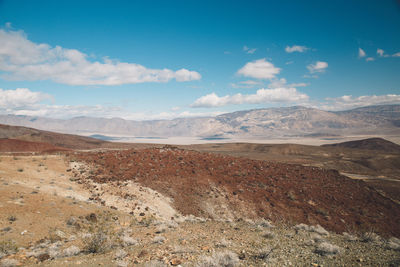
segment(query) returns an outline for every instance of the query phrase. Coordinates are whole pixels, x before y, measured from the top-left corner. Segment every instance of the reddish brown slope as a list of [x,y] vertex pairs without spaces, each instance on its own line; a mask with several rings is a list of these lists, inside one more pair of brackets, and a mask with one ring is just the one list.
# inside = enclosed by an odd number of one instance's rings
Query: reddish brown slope
[[39,142],[32,142],[20,140],[12,139],[0,139],[0,152],[40,152],[38,153],[47,152],[66,151],[70,149],[68,149],[51,145],[51,144]]
[[363,182],[352,180],[340,175],[336,171],[304,166],[261,161],[169,148],[157,149],[133,150],[99,153],[83,153],[73,156],[92,165],[94,170],[90,177],[94,180],[100,182],[134,180],[173,198],[176,208],[184,214],[193,214],[199,216],[215,216],[210,210],[224,210],[217,205],[223,204],[228,206],[236,218],[245,217],[259,217],[268,218],[274,221],[282,219],[296,223],[320,224],[329,229],[340,232],[355,228],[362,230],[374,230],[384,234],[400,236],[400,207],[390,200],[382,196]]

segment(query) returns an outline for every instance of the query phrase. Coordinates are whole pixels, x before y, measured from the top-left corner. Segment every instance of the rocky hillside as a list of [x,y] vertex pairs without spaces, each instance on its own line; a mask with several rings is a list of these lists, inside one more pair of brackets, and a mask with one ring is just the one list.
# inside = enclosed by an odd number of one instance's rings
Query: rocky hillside
[[194,118],[182,118],[171,120],[137,121],[132,121],[115,118],[110,119],[100,118],[79,117],[65,120],[26,116],[0,115],[0,123],[37,128],[37,129],[78,134],[117,134],[131,136],[171,137],[173,136],[245,138],[299,137],[304,136],[328,136],[358,134],[382,135],[387,134],[398,134],[400,123],[400,105],[385,105],[360,108],[347,111],[333,112],[303,107],[291,107],[262,109],[233,112],[214,117]]

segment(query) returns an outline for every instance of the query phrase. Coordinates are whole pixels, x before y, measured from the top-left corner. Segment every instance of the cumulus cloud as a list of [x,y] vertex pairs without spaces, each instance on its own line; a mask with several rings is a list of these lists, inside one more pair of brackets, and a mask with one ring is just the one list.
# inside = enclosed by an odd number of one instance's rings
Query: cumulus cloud
[[367,95],[363,96],[355,97],[351,95],[345,95],[341,97],[335,98],[326,98],[326,103],[321,103],[318,107],[325,110],[343,110],[350,109],[358,107],[374,105],[395,104],[400,104],[400,95],[394,94],[388,94],[386,95]]
[[284,88],[264,89],[265,88],[257,90],[256,94],[243,94],[227,95],[221,97],[214,93],[213,93],[200,97],[190,106],[196,108],[206,108],[219,107],[228,105],[251,104],[274,103],[293,103],[304,102],[308,101],[309,97],[305,94],[299,92],[294,88]]
[[18,88],[14,90],[4,90],[0,88],[0,108],[3,109],[21,108],[34,105],[45,100],[53,99],[50,95],[40,92],[33,92],[26,88]]
[[366,60],[367,62],[376,60],[372,57],[370,57],[366,58]]
[[246,46],[244,46],[243,48],[243,52],[244,51],[248,54],[254,54],[257,49],[258,48],[250,48]]
[[317,61],[316,63],[308,65],[307,68],[310,72],[311,73],[321,73],[325,72],[327,67],[328,67],[328,63],[326,62],[321,61]]
[[27,39],[26,35],[22,31],[0,30],[0,71],[4,72],[1,77],[12,80],[51,80],[58,83],[73,85],[114,85],[129,84],[149,82],[167,82],[173,79],[179,82],[198,80],[202,78],[198,72],[182,69],[175,71],[168,69],[151,69],[139,64],[121,62],[114,60],[105,59],[102,61],[90,61],[87,55],[77,50],[63,48],[59,46],[53,47],[47,44],[37,44]]
[[365,51],[361,48],[359,48],[358,55],[359,58],[362,58],[366,56],[366,55]]
[[377,50],[377,54],[381,57],[382,57],[386,54],[384,54],[384,50],[379,48]]
[[279,74],[281,69],[276,67],[271,63],[267,61],[264,57],[263,59],[261,59],[246,63],[242,68],[237,71],[237,74],[242,76],[254,78],[259,79],[270,79],[274,78],[277,74]]
[[285,50],[287,53],[300,52],[304,52],[309,49],[309,48],[305,46],[293,45],[294,46],[289,47],[291,46],[286,46]]

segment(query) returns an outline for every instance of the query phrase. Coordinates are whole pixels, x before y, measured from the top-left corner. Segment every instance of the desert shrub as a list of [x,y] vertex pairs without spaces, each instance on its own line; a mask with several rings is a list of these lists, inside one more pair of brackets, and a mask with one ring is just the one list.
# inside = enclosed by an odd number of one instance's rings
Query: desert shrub
[[10,215],[7,219],[9,220],[7,221],[13,222],[17,220],[17,219],[14,215]]
[[89,227],[87,229],[88,232],[83,239],[84,246],[84,250],[90,253],[101,253],[105,252],[114,246],[114,244],[119,243],[119,238],[118,234],[114,231],[114,227],[112,219],[112,215],[109,213],[105,213],[101,214],[95,215],[92,214],[88,215],[86,219],[90,219],[88,222]]
[[231,245],[231,242],[226,240],[227,239],[223,238],[216,244],[216,247],[223,248],[225,248]]
[[122,246],[133,246],[138,244],[138,241],[137,240],[133,238],[128,235],[123,235],[120,239],[120,240],[122,244]]
[[272,239],[276,236],[275,235],[274,233],[269,231],[265,231],[262,235],[262,237],[266,238],[267,239]]
[[156,232],[156,234],[165,233],[167,229],[167,226],[164,224],[161,224],[157,226],[155,234]]
[[63,255],[66,257],[74,256],[79,254],[82,251],[76,246],[73,245],[63,250]]
[[346,232],[343,232],[343,236],[345,239],[345,240],[350,242],[357,241],[357,237]]
[[13,254],[17,252],[18,248],[14,241],[12,240],[2,240],[4,241],[0,241],[0,253],[6,254]]
[[19,172],[23,172],[25,170],[22,168],[18,168],[17,171]]
[[115,255],[115,259],[121,259],[125,258],[128,254],[125,250],[121,249],[120,249],[116,251]]
[[161,236],[157,236],[155,237],[154,237],[152,242],[158,244],[160,244],[164,242],[165,241],[165,237]]
[[363,233],[361,237],[361,241],[366,242],[378,242],[382,241],[382,239],[379,235],[374,232],[370,231],[372,232],[367,232]]
[[393,250],[400,251],[400,239],[393,237],[389,239],[387,245],[388,248]]
[[322,235],[329,235],[329,232],[322,227],[323,226],[317,225],[315,226],[310,226],[309,229],[310,232],[314,232],[319,234]]
[[338,246],[331,244],[327,242],[322,242],[318,244],[315,250],[315,252],[321,255],[332,255],[337,254],[340,252],[340,248]]
[[105,229],[102,227],[98,227],[100,228],[92,229],[91,234],[86,236],[87,237],[83,239],[84,246],[84,250],[90,253],[102,253],[106,251],[111,247],[110,242],[109,232]]
[[61,240],[66,238],[66,234],[60,230],[56,228],[50,228],[48,233],[48,237],[51,242],[52,243],[56,242],[61,241]]
[[211,256],[206,256],[201,258],[199,263],[196,265],[199,267],[232,267],[237,266],[239,262],[239,258],[238,257],[234,252],[228,251],[224,251],[226,252],[217,252],[215,253]]
[[288,192],[287,195],[290,200],[295,201],[297,199],[295,195],[294,190],[293,192],[292,190]]
[[295,224],[294,229],[297,231],[301,230],[308,231],[309,231],[310,228],[311,227],[305,224],[301,223],[296,225]]
[[316,233],[312,233],[314,234],[311,234],[311,238],[314,242],[319,243],[323,242],[325,241],[322,236]]

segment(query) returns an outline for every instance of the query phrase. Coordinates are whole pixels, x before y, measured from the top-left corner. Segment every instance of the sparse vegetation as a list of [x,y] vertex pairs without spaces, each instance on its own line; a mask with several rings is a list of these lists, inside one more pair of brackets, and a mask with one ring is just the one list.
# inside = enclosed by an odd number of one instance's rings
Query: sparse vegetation
[[336,254],[340,252],[340,248],[338,246],[331,244],[327,242],[322,242],[317,245],[315,252],[322,255],[332,255]]
[[14,222],[17,220],[16,216],[12,215],[10,215],[7,219],[9,220],[7,221]]
[[199,264],[198,262],[197,267],[233,267],[238,265],[239,263],[239,259],[236,253],[230,251],[226,251],[224,252],[217,252],[215,253],[211,256],[205,256],[201,258]]
[[25,170],[22,168],[18,168],[17,171],[19,172],[23,172]]
[[0,253],[2,253],[6,255],[11,254],[13,254],[17,252],[18,248],[16,244],[13,240],[3,240],[1,241],[0,242]]

